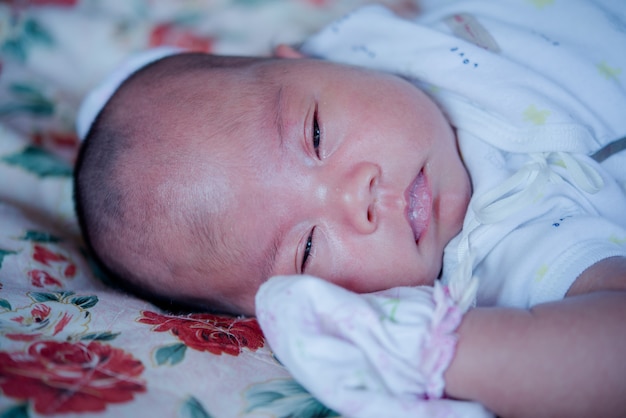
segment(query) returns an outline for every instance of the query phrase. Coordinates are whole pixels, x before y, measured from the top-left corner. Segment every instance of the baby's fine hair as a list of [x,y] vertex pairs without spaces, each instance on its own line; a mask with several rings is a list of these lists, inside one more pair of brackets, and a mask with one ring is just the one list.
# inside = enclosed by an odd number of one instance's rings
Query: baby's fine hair
[[[103,273],[104,280],[117,287],[171,310],[189,307],[226,311],[231,310],[218,300],[210,301],[212,306],[206,306],[207,300],[194,301],[192,297],[177,295],[163,289],[155,275],[167,273],[169,262],[166,255],[158,249],[155,242],[163,237],[157,235],[159,224],[156,219],[161,215],[162,203],[149,198],[154,195],[152,190],[140,190],[132,185],[141,179],[129,177],[129,168],[135,158],[141,158],[142,149],[148,141],[158,140],[159,106],[164,104],[140,102],[146,91],[163,88],[173,77],[183,77],[193,71],[203,71],[244,67],[263,58],[243,57],[228,57],[197,53],[182,53],[163,58],[140,69],[124,81],[98,114],[88,132],[79,151],[74,172],[74,197],[76,214],[86,247],[97,268]],[[144,268],[146,263],[154,264],[154,268]],[[140,105],[130,103],[138,100]],[[170,281],[177,279],[171,276]]]

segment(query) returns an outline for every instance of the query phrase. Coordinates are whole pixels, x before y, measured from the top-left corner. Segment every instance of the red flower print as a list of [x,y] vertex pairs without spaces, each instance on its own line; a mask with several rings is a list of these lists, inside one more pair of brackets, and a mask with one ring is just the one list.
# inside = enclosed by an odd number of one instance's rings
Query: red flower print
[[[30,311],[30,316],[26,317],[20,315],[11,317],[9,320],[21,327],[27,327],[31,324],[40,324],[46,322],[46,321],[50,315],[51,308],[44,304],[36,304]],[[4,334],[9,339],[17,341],[32,341],[38,338],[42,334],[38,333],[9,333]],[[64,317],[58,331],[56,333],[62,330],[63,328],[71,318]],[[2,330],[4,331],[7,326],[1,326]]]
[[49,131],[39,131],[32,133],[32,141],[33,145],[47,150],[64,160],[68,162],[73,162],[75,158],[80,142],[75,132]]
[[76,133],[72,132],[60,132],[50,131],[48,132],[35,132],[32,137],[32,141],[35,145],[42,146],[49,144],[56,148],[68,148],[74,151],[79,145],[79,141]]
[[139,378],[144,369],[143,364],[128,353],[120,349],[95,341],[88,344],[50,341],[44,341],[31,344],[26,352],[0,352],[0,387],[6,396],[30,401],[36,413],[47,415],[54,414],[104,411],[108,403],[121,403],[131,401],[136,394],[145,392],[146,388],[145,382]]
[[69,340],[78,337],[86,332],[91,318],[87,311],[72,303],[49,300],[44,303],[35,303],[28,306],[9,311],[0,312],[0,335],[14,341],[30,341],[39,340],[49,337],[56,337],[60,340]]
[[315,7],[325,7],[331,2],[328,0],[307,0],[305,1]]
[[36,304],[31,310],[31,314],[35,321],[36,322],[41,322],[46,319],[49,315],[51,311],[51,309],[48,305],[42,304]]
[[[43,245],[35,244],[33,247],[33,253],[32,257],[34,261],[47,267],[51,267],[55,269],[55,273],[60,273],[65,278],[73,278],[76,274],[76,265],[69,260],[66,256],[60,253],[52,251]],[[53,286],[62,287],[62,282],[47,271],[40,269],[34,269],[28,272],[29,277],[33,286],[41,288],[47,286]]]
[[51,266],[51,262],[65,261],[68,259],[61,254],[55,253],[49,250],[45,247],[40,245],[34,245],[33,259],[47,266]]
[[163,23],[154,27],[150,35],[149,45],[153,47],[164,45],[175,46],[183,48],[188,50],[200,52],[210,52],[213,47],[213,40],[208,37],[201,37],[195,34],[190,31],[170,23]]
[[[10,319],[12,321],[26,328],[29,321],[32,324],[39,324],[48,325],[51,309],[47,304],[39,303],[30,310],[30,316],[26,317],[20,316],[16,316]],[[59,316],[52,327],[52,335],[56,335],[64,329],[72,320],[73,316],[69,312],[65,312]],[[6,337],[12,340],[21,341],[33,341],[42,334],[34,333],[32,334],[6,334]]]
[[142,316],[138,321],[145,324],[154,325],[153,331],[164,332],[169,331],[187,346],[199,351],[207,351],[217,355],[224,353],[235,356],[239,355],[244,347],[253,351],[264,346],[264,336],[255,318],[236,318],[224,315],[204,314],[193,314],[186,316],[179,316],[163,315],[148,311],[143,311]]
[[53,286],[62,287],[62,283],[58,280],[45,271],[37,269],[35,269],[28,272],[29,277],[33,286],[41,288],[51,285]]
[[74,277],[76,274],[76,265],[70,263],[64,270],[63,273],[65,277],[70,278]]

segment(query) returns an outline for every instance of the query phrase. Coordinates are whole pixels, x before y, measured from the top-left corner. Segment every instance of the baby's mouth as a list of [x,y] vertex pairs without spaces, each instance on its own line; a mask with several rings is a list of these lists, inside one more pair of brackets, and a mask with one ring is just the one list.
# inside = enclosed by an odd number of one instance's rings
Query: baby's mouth
[[413,233],[416,244],[428,226],[431,214],[432,198],[428,183],[423,170],[421,170],[406,191],[407,205],[407,217]]

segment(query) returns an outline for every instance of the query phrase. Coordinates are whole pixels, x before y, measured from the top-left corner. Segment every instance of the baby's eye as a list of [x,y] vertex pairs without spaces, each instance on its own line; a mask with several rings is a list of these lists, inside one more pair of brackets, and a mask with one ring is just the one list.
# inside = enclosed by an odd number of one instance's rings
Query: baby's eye
[[315,229],[314,227],[310,232],[305,244],[301,265],[301,272],[304,273],[306,268],[307,262],[309,259],[313,246],[313,237]]
[[321,133],[318,122],[317,108],[316,108],[313,119],[312,141],[315,152],[318,158],[320,158],[320,153],[319,149],[321,138]]

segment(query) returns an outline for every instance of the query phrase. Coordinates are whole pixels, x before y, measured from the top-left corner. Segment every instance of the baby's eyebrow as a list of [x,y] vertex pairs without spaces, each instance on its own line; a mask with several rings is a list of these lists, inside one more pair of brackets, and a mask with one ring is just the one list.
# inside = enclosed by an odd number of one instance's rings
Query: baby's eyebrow
[[278,90],[276,97],[275,103],[273,107],[274,109],[274,123],[276,130],[278,134],[279,144],[282,147],[284,139],[284,134],[283,129],[284,123],[283,118],[284,104],[283,87],[281,86]]

